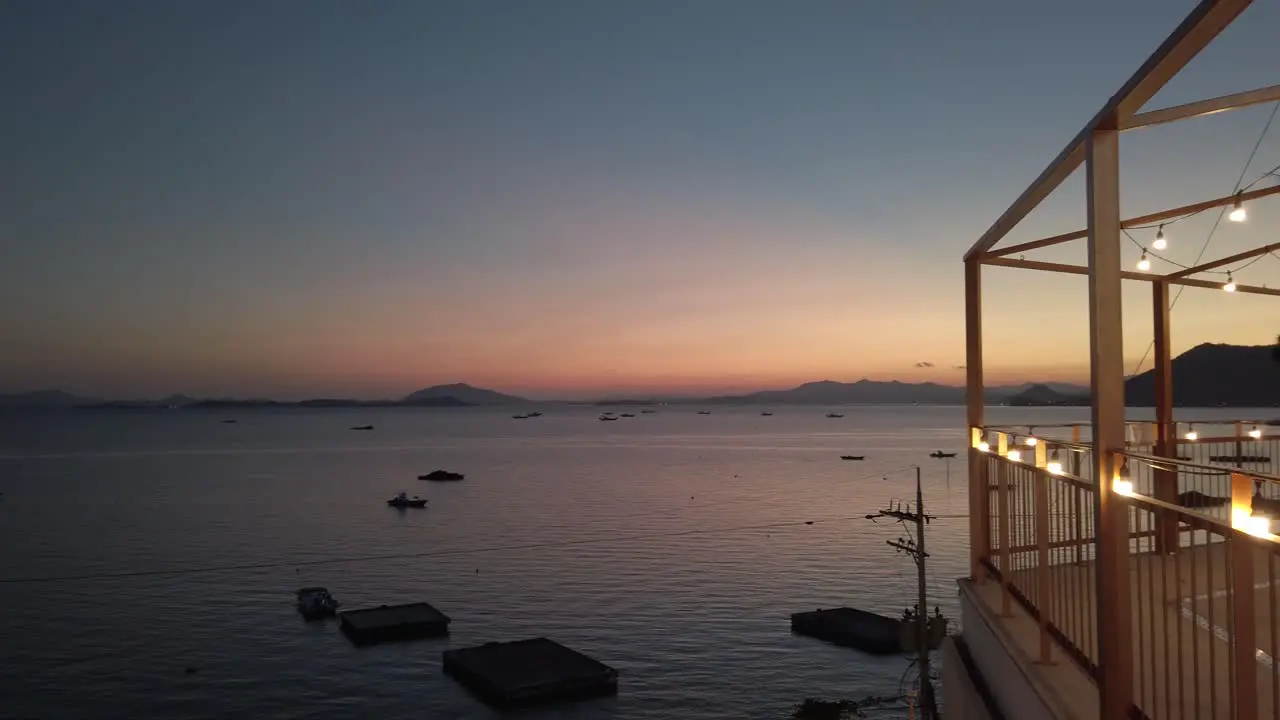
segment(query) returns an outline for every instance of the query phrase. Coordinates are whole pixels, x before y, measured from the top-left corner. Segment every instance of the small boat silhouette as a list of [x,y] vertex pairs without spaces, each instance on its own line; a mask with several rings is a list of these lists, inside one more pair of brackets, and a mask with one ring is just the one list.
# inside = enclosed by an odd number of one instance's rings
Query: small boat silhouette
[[517,414],[512,416],[512,419],[518,419],[516,420],[525,419],[532,416],[528,415]]
[[635,417],[635,414],[629,413],[624,413],[620,416],[626,418],[630,418]]
[[618,420],[618,417],[608,414],[599,416],[599,421],[614,421]]
[[417,497],[409,498],[403,491],[395,497],[387,501],[388,506],[399,508],[425,508],[428,500]]
[[835,413],[829,413],[825,416],[828,418],[843,418],[844,416],[843,414]]
[[701,410],[697,412],[700,415],[710,415],[712,411]]
[[764,416],[771,416],[775,413],[769,412],[762,412],[761,415]]
[[860,461],[865,460],[865,456],[842,455],[841,458],[843,460],[856,461]]
[[540,417],[544,414],[541,412],[529,412],[531,413],[527,413],[526,417],[529,418],[535,418]]
[[931,458],[951,458],[956,457],[957,453],[954,452],[948,453],[939,450],[929,454]]
[[354,430],[366,431],[375,429],[373,425],[363,425],[361,426],[353,426],[349,429]]

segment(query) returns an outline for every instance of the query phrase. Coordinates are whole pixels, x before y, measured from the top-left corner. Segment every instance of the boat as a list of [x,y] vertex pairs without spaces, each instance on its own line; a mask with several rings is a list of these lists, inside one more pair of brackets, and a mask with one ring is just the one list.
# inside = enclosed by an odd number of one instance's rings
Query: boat
[[698,413],[700,415],[710,415],[711,411],[700,410]]
[[512,416],[512,419],[518,419],[516,420],[525,419],[532,416],[526,415],[517,414]]
[[635,417],[635,414],[629,413],[624,413],[620,416],[626,418],[631,418]]
[[526,415],[527,418],[535,418],[540,417],[544,414],[541,412],[531,412]]
[[644,410],[640,410],[641,414],[653,414],[657,411],[655,411],[651,409],[642,409]]
[[609,414],[604,414],[599,417],[599,421],[615,421],[619,419],[619,418]]
[[773,416],[774,413],[770,412],[763,412],[762,411],[761,416]]
[[357,430],[366,431],[375,429],[373,425],[364,425],[360,426],[353,426],[349,429],[353,430]]
[[398,508],[425,508],[428,500],[417,497],[409,498],[403,491],[395,497],[387,501],[387,505]]
[[957,456],[957,453],[954,452],[948,453],[939,450],[929,454],[931,458],[953,458]]
[[865,460],[865,456],[842,455],[841,458],[843,460],[856,461],[860,461]]
[[325,587],[307,587],[296,590],[296,608],[306,621],[312,621],[335,616],[339,604]]
[[828,418],[843,418],[844,416],[843,414],[835,413],[830,413],[826,414],[827,419]]
[[438,469],[429,473],[417,476],[419,480],[442,481],[456,481],[464,479],[464,474],[440,469]]
[[233,424],[237,423],[237,420],[233,419],[225,419],[221,421],[224,424]]

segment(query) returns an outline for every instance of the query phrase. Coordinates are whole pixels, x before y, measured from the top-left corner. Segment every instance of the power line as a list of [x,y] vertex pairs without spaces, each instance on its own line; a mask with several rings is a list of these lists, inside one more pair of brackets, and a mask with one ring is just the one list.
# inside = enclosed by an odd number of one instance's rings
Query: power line
[[[1233,193],[1241,192],[1241,186],[1250,166],[1256,155],[1274,120],[1280,107],[1280,101],[1273,103],[1273,108],[1234,186]],[[1225,206],[1219,209],[1219,214],[1209,232],[1203,245],[1192,266],[1199,265],[1227,210]],[[1154,337],[1132,374],[1137,375],[1154,347],[1155,342]],[[1179,285],[1176,293],[1170,304],[1169,311],[1173,310],[1185,290],[1186,285]],[[1255,185],[1263,179],[1274,174],[1280,167],[1268,172],[1252,183],[1248,187]]]
[[[147,577],[188,575],[353,563],[468,555],[495,552],[556,548],[630,541],[706,535],[753,530],[794,527],[866,519],[864,514],[855,516],[818,518],[813,520],[781,522],[713,528],[707,528],[544,542],[489,546],[408,553],[304,559],[299,560],[106,573],[35,577],[0,578],[0,585],[10,585],[78,581],[89,581]],[[853,479],[852,483],[902,472],[907,468],[881,473],[876,473]],[[967,514],[936,516],[945,519],[967,518]],[[644,515],[615,518],[620,521]]]

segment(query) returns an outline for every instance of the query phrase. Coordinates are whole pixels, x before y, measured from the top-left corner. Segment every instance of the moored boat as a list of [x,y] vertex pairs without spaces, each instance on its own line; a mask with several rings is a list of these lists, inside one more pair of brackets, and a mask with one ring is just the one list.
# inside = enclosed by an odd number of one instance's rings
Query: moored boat
[[310,621],[335,616],[339,604],[325,587],[307,587],[296,590],[296,607],[298,611],[306,620]]
[[389,506],[399,508],[425,508],[428,500],[417,497],[409,498],[406,493],[402,492],[386,502]]

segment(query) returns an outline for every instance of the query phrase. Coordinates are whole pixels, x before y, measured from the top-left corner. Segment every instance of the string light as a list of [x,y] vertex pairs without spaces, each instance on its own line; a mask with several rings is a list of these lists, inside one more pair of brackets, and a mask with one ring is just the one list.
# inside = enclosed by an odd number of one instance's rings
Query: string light
[[1056,475],[1059,475],[1063,473],[1063,468],[1059,456],[1058,450],[1054,449],[1051,454],[1046,467],[1049,473]]
[[1021,454],[1019,450],[1015,449],[1007,450],[1007,457],[1010,461],[1015,462],[1021,462]]
[[1141,257],[1136,266],[1139,271],[1145,272],[1150,270],[1151,264],[1148,258],[1145,250],[1144,250]]
[[1027,436],[1024,441],[1027,446],[1031,447],[1035,447],[1038,443],[1038,439],[1033,436]]
[[1227,292],[1236,292],[1237,287],[1230,272],[1228,272],[1227,279],[1226,283],[1222,287],[1223,290]]
[[1185,435],[1185,439],[1189,441],[1194,441],[1198,439],[1198,434],[1195,430],[1193,425],[1189,425],[1188,431]]
[[980,441],[977,446],[977,449],[981,452],[985,452],[983,453],[989,452],[990,448],[989,443],[985,441]]
[[1262,438],[1262,431],[1256,426],[1248,433],[1251,438],[1258,439]]
[[1236,222],[1243,222],[1247,219],[1247,214],[1239,194],[1238,192],[1232,211],[1228,215],[1229,220]]
[[1118,494],[1125,496],[1132,496],[1134,493],[1134,487],[1132,482],[1129,478],[1129,473],[1127,465],[1123,460],[1121,465],[1118,469],[1114,479],[1112,489]]
[[1161,224],[1157,232],[1154,240],[1152,244],[1153,249],[1160,250],[1164,250],[1167,246],[1167,241],[1163,231],[1163,224]]

